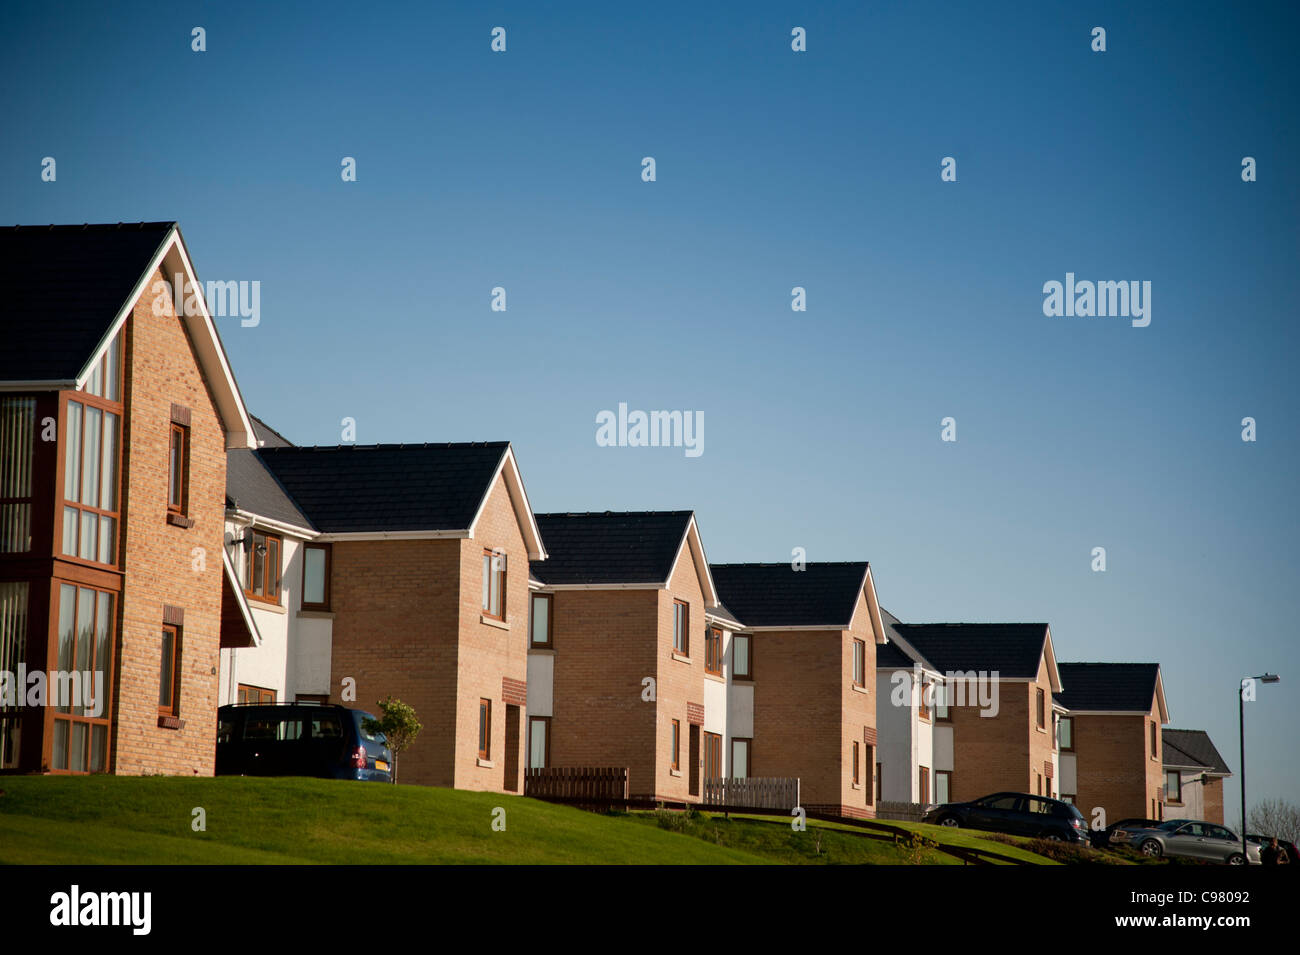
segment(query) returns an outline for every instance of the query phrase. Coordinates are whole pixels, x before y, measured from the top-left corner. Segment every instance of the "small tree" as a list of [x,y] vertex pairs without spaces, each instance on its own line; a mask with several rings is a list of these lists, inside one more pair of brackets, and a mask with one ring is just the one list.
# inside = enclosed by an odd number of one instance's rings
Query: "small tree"
[[393,777],[395,783],[397,778],[397,762],[399,753],[409,747],[421,731],[422,726],[416,718],[415,711],[412,706],[394,698],[390,695],[384,700],[376,702],[382,713],[382,717],[378,719],[366,718],[363,724],[368,733],[383,733],[393,754]]
[[1278,838],[1293,842],[1300,838],[1300,807],[1283,799],[1262,800],[1250,809],[1249,816],[1250,832]]

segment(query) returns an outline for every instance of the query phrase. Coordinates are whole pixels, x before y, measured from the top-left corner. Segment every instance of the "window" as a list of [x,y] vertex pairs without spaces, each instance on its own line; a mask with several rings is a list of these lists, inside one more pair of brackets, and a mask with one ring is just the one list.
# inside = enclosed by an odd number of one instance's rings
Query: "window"
[[553,646],[550,621],[552,606],[552,596],[545,594],[533,594],[530,603],[531,610],[530,619],[530,646],[538,648],[548,648]]
[[751,644],[751,639],[750,635],[733,634],[731,641],[732,659],[732,679],[752,679]]
[[120,407],[69,398],[66,403],[63,453],[64,457],[64,481],[61,536],[63,555],[99,563],[116,564],[120,414]]
[[175,716],[179,714],[179,703],[182,643],[181,628],[173,625],[164,625],[162,629],[160,673],[160,688],[158,706],[160,714]]
[[1181,773],[1177,771],[1170,771],[1166,773],[1166,802],[1173,804],[1181,804],[1182,800]]
[[[276,691],[269,689],[247,685],[239,684],[237,690],[237,703],[276,703]],[[297,701],[302,702],[304,697],[298,696]]]
[[[874,797],[877,802],[882,798],[883,764],[879,762],[875,762],[875,774]],[[867,751],[868,765],[870,765],[873,759],[875,746],[868,746]]]
[[722,672],[722,631],[710,626],[706,631],[706,642],[705,669],[706,673],[720,676]]
[[930,800],[930,771],[928,767],[922,766],[919,769],[919,778],[918,782],[919,800],[922,804],[929,804]]
[[1159,745],[1158,732],[1158,725],[1154,720],[1150,722],[1150,758],[1154,760],[1158,758]]
[[1037,727],[1040,729],[1046,729],[1046,697],[1044,689],[1038,688],[1036,692],[1036,713]]
[[1062,793],[1058,796],[1060,800],[1070,804],[1070,805],[1074,805],[1077,795],[1073,794]]
[[704,732],[704,775],[706,779],[714,779],[722,777],[722,737],[718,734]]
[[[0,674],[16,674],[25,657],[25,646],[27,641],[28,619],[29,583],[24,581],[0,582]],[[0,769],[17,768],[21,737],[22,711],[21,703],[26,702],[15,695],[7,706],[5,699],[0,698]],[[19,691],[25,693],[25,687]]]
[[528,765],[530,769],[545,768],[550,765],[550,731],[551,717],[529,717],[529,761]]
[[934,717],[937,722],[951,722],[951,715],[947,699],[948,690],[946,684],[937,681],[933,684],[934,692]]
[[330,603],[330,584],[332,549],[330,544],[303,544],[303,576],[301,602],[303,610],[328,611]]
[[106,771],[108,764],[108,728],[111,717],[114,594],[85,587],[61,583],[59,590],[57,645],[57,669],[63,673],[91,674],[93,700],[77,692],[84,684],[84,678],[72,681],[73,686],[60,685],[63,696],[56,696],[52,756],[52,770],[81,773]]
[[36,399],[32,397],[0,397],[0,460],[5,463],[0,469],[0,554],[31,551],[32,535],[33,479],[36,417]]
[[168,512],[184,515],[187,508],[189,448],[189,429],[181,424],[172,423],[170,430],[168,498]]
[[853,685],[860,687],[865,687],[865,643],[861,640],[853,640]]
[[737,779],[748,778],[750,773],[750,761],[752,740],[748,738],[733,738],[732,743],[730,771],[729,776]]
[[1040,796],[1043,795],[1043,779],[1041,774],[1035,773],[1036,787],[1036,794]]
[[248,596],[264,601],[278,604],[280,597],[282,538],[261,532],[250,527],[245,532],[245,540],[250,542],[251,546],[246,556],[246,572],[245,589]]
[[1061,717],[1058,723],[1058,733],[1059,747],[1062,752],[1074,752],[1073,727],[1073,719],[1070,717]]
[[860,785],[860,759],[859,742],[855,740],[852,743],[852,782],[854,786]]
[[671,721],[671,769],[677,772],[680,768],[680,721],[675,719]]
[[303,738],[304,723],[301,717],[286,714],[254,719],[249,719],[245,722],[244,739],[272,742],[293,742]]
[[934,774],[934,802],[937,804],[943,804],[951,802],[951,771],[940,771],[936,770]]
[[689,655],[689,605],[681,600],[674,600],[673,635],[673,650],[683,655]]
[[490,759],[491,728],[491,700],[480,698],[479,711],[478,758],[485,760]]
[[930,698],[934,691],[934,683],[922,677],[920,683],[920,698],[918,710],[918,714],[919,718],[928,722],[931,721]]
[[482,601],[482,611],[484,615],[501,621],[505,621],[505,598],[507,563],[507,555],[501,551],[485,550],[483,554]]

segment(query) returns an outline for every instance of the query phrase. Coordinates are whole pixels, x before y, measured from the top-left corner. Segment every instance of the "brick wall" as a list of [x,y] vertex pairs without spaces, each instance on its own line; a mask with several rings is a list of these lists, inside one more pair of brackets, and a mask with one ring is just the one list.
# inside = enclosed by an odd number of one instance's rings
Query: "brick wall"
[[1149,723],[1143,714],[1119,715],[1099,715],[1077,714],[1073,721],[1078,781],[1077,805],[1089,820],[1097,807],[1104,809],[1108,823],[1127,817],[1151,817],[1152,811],[1151,800],[1162,780],[1160,764],[1156,762],[1154,786],[1149,782],[1152,770],[1148,767]]
[[[113,771],[120,774],[161,773],[211,775],[214,769],[222,574],[222,544],[226,474],[225,434],[185,329],[172,308],[170,290],[160,296],[162,315],[154,315],[153,283],[164,280],[156,271],[126,325],[122,505],[122,562],[125,578],[119,614],[119,643],[114,701]],[[184,608],[179,709],[183,729],[163,729],[157,724],[164,603]],[[190,408],[189,511],[195,526],[183,529],[166,522],[172,403]],[[203,569],[195,570],[194,548],[201,548]]]

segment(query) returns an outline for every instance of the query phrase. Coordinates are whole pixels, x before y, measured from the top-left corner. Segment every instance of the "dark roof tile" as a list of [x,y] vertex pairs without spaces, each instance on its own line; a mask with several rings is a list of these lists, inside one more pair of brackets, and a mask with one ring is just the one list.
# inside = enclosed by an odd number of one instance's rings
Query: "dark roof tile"
[[684,510],[659,512],[544,513],[534,515],[548,555],[546,560],[530,562],[530,571],[535,578],[548,585],[663,583],[667,581],[694,512]]
[[966,623],[900,624],[894,625],[902,637],[942,671],[997,671],[1002,679],[1036,679],[1047,635],[1047,623]]
[[1070,710],[1090,711],[1148,712],[1152,708],[1159,666],[1153,663],[1058,663],[1062,692],[1053,695],[1056,701]]
[[713,564],[710,568],[719,596],[747,627],[824,627],[828,629],[841,629],[849,626],[868,567],[868,562],[824,562],[806,564],[802,570],[796,570],[788,563]]

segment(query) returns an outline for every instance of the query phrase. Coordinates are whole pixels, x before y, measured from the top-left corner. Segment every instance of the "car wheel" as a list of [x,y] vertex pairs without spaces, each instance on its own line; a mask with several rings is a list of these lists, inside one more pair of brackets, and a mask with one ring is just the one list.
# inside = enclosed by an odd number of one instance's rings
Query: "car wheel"
[[1050,841],[1059,842],[1063,841],[1062,835],[1055,831],[1046,831],[1039,837]]
[[938,825],[951,828],[956,828],[960,826],[960,822],[956,816],[948,815],[939,820]]
[[1244,861],[1243,856],[1239,853],[1231,854],[1226,862],[1230,865],[1242,865]]
[[1140,848],[1143,854],[1153,858],[1160,858],[1164,852],[1159,842],[1153,839],[1149,839],[1141,844]]

